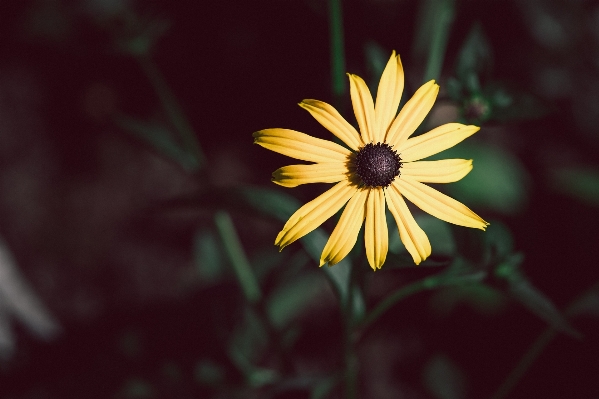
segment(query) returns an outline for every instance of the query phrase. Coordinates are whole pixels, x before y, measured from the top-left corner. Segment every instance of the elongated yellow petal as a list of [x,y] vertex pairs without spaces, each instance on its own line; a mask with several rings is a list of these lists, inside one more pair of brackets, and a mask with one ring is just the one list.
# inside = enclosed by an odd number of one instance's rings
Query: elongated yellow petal
[[365,217],[365,204],[369,189],[358,189],[353,195],[347,204],[337,224],[323,250],[320,261],[320,267],[329,262],[329,266],[333,266],[342,260],[351,250],[357,241],[357,237]]
[[345,180],[338,183],[330,189],[313,200],[307,203],[297,210],[290,218],[285,225],[283,229],[277,236],[275,243],[281,249],[307,234],[315,229],[332,216],[348,201],[355,192],[358,189]]
[[452,147],[477,132],[481,128],[471,125],[465,125],[457,123],[448,123],[419,136],[415,137],[409,139],[396,149],[400,154],[403,161],[407,162],[416,161],[438,153],[444,150]]
[[364,145],[360,136],[354,127],[345,120],[333,106],[321,101],[309,99],[304,99],[299,105],[306,110],[322,125],[341,140],[353,150],[357,152],[359,148]]
[[418,127],[427,115],[435,102],[439,89],[439,87],[433,79],[420,87],[408,102],[404,106],[391,125],[386,136],[386,142],[397,149],[401,146]]
[[319,163],[308,165],[291,165],[280,168],[273,172],[272,181],[277,184],[286,187],[295,187],[302,184],[313,183],[334,183],[348,178],[348,167],[346,163],[338,162],[333,163]]
[[458,159],[444,159],[446,160],[428,161],[420,161],[403,163],[401,169],[402,176],[407,177],[420,182],[427,183],[449,183],[457,181],[461,179],[469,173],[472,169],[472,160]]
[[392,183],[406,198],[424,211],[444,221],[458,225],[485,230],[488,223],[481,218],[460,202],[428,186],[407,177],[402,176]]
[[297,131],[286,129],[274,128],[276,129],[266,129],[253,133],[254,143],[271,150],[297,159],[313,162],[343,162],[347,161],[351,151],[336,143],[326,140],[319,139]]
[[373,142],[374,138],[373,132],[375,128],[375,117],[373,100],[370,92],[366,84],[358,75],[348,74],[350,82],[350,92],[354,113],[359,126],[363,142],[366,144]]
[[386,201],[390,211],[394,218],[398,227],[400,238],[407,250],[413,258],[416,265],[425,260],[431,253],[431,245],[426,234],[416,222],[402,196],[395,185],[390,185],[385,191]]
[[388,249],[388,232],[385,211],[385,199],[383,189],[380,187],[371,189],[367,200],[365,230],[364,234],[367,259],[371,267],[375,270],[380,269],[385,262]]
[[399,56],[393,51],[391,56],[384,70],[380,80],[377,92],[375,108],[376,122],[376,127],[374,137],[374,142],[383,142],[387,131],[396,115],[400,101],[404,86],[404,73],[402,64]]

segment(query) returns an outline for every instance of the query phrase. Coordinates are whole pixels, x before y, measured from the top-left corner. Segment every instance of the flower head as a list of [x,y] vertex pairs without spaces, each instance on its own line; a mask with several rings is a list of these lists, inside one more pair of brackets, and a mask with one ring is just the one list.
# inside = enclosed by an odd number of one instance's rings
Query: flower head
[[365,245],[368,262],[374,270],[381,268],[385,261],[388,249],[388,232],[385,213],[387,205],[396,222],[401,240],[417,265],[431,254],[431,245],[424,231],[419,227],[407,206],[404,197],[426,212],[444,221],[467,227],[485,229],[488,224],[463,204],[422,183],[449,183],[462,179],[472,168],[472,160],[452,159],[433,161],[420,161],[425,158],[452,147],[479,130],[477,126],[448,123],[419,136],[410,138],[432,108],[440,87],[432,80],[421,86],[396,116],[404,84],[404,75],[400,57],[393,52],[383,72],[378,88],[375,104],[368,88],[360,77],[348,73],[351,98],[360,133],[329,104],[316,100],[304,100],[299,104],[327,129],[341,140],[347,147],[288,129],[266,129],[254,133],[254,142],[268,149],[301,160],[313,163],[286,166],[274,171],[272,181],[287,188],[309,183],[336,183],[332,188],[300,208],[292,215],[276,238],[275,243],[281,249],[315,229],[345,206],[340,218],[322,252],[320,266],[337,264],[348,254],[355,244],[362,225],[365,221]]

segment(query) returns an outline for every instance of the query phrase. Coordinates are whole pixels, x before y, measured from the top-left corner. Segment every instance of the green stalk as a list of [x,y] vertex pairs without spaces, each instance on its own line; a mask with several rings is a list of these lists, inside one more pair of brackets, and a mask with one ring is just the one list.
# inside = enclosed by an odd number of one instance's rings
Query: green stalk
[[441,74],[443,64],[450,30],[454,16],[454,4],[453,0],[443,0],[435,17],[435,24],[432,35],[429,50],[427,63],[424,78],[424,82],[434,79],[439,79]]
[[241,244],[233,223],[228,213],[224,211],[218,211],[214,217],[215,223],[224,245],[226,253],[233,266],[234,271],[245,297],[250,304],[256,304],[261,300],[262,294],[256,277]]
[[[331,61],[331,70],[332,92],[336,103],[339,102],[346,91],[345,60],[344,47],[344,38],[342,12],[341,0],[329,0],[329,20]],[[334,104],[337,106],[340,104]]]

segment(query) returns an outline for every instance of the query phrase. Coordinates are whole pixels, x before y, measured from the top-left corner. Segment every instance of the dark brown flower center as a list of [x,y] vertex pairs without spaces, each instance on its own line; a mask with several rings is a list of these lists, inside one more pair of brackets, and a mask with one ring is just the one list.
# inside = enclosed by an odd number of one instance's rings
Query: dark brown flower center
[[356,156],[355,164],[356,168],[356,172],[361,179],[364,185],[370,187],[388,187],[394,179],[400,174],[400,169],[402,165],[400,155],[395,151],[386,143],[378,143],[374,144],[370,143],[359,150]]

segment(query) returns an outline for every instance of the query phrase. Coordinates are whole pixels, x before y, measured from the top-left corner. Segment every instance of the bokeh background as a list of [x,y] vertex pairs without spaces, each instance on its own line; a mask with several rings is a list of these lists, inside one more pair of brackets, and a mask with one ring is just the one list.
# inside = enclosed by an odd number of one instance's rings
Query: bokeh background
[[[347,0],[141,1],[109,0],[5,0],[0,3],[0,398],[342,398],[344,320],[331,281],[350,272],[360,281],[359,311],[366,314],[394,290],[467,264],[466,278],[407,296],[361,332],[356,347],[356,398],[599,398],[599,233],[595,225],[599,217],[599,4],[590,0]],[[413,210],[433,244],[433,257],[415,268],[396,236],[391,242],[391,258],[380,272],[372,273],[358,247],[347,262],[328,270],[319,269],[311,248],[335,225],[329,220],[313,240],[295,244],[279,253],[272,243],[288,214],[326,189],[322,184],[285,189],[270,183],[270,173],[290,160],[252,144],[252,131],[281,126],[329,139],[331,135],[295,104],[307,97],[331,102],[353,123],[347,87],[334,85],[334,65],[361,76],[374,88],[392,49],[400,54],[407,74],[403,102],[429,77],[440,81],[441,95],[423,129],[458,120],[483,126],[476,136],[440,155],[474,159],[474,171],[463,180],[441,188],[492,223],[486,234],[453,227]],[[343,57],[332,51],[331,3],[341,5]]]

